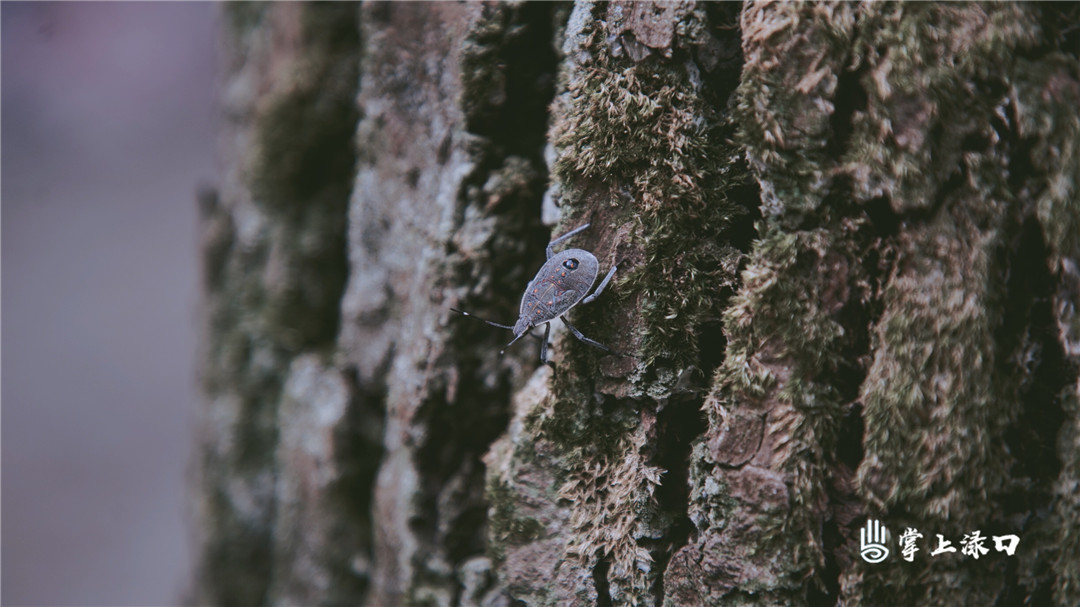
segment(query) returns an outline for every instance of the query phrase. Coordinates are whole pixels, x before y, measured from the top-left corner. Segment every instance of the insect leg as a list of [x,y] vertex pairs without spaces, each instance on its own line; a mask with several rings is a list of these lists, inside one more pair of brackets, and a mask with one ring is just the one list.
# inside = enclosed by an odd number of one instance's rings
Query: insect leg
[[559,317],[575,337],[585,343],[611,353],[620,354],[607,346],[604,345],[583,335],[579,330],[572,325],[566,320],[565,316]]
[[542,340],[540,358],[542,363],[554,368],[554,364],[547,360],[548,340],[551,326],[549,322],[545,324],[545,331]]
[[513,326],[497,323],[480,317],[458,309],[450,307],[450,309],[455,312],[459,313],[466,316],[474,318],[492,326],[505,329],[513,330]]
[[553,247],[566,240],[589,227],[590,223],[587,223],[559,237],[552,241],[547,245],[546,252],[547,258],[550,259],[553,255]]
[[595,291],[584,299],[581,303],[586,304],[591,302],[599,296],[607,286],[618,267],[618,263],[616,263],[608,272]]

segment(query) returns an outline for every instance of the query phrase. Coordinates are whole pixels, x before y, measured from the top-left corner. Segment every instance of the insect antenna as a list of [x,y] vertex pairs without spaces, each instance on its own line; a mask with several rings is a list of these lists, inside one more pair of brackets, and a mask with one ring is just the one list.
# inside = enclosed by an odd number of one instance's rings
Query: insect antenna
[[450,309],[453,311],[472,318],[479,320],[489,325],[504,329],[513,330],[514,326],[497,323],[480,317],[458,309],[451,307]]
[[[527,334],[534,337],[538,336],[532,335],[531,330],[521,334],[514,337],[514,339],[510,342],[500,351],[500,355],[504,354],[505,350],[511,346],[523,336]],[[508,327],[512,329],[512,327]]]
[[[514,330],[514,326],[497,323],[466,312],[462,310],[451,307],[451,310],[465,316],[470,317],[496,327],[509,330]],[[500,355],[504,354],[506,349],[522,337],[526,335],[533,338],[542,340],[546,338],[537,335],[532,332],[532,326],[528,331],[520,335],[518,335],[501,350],[500,351]]]

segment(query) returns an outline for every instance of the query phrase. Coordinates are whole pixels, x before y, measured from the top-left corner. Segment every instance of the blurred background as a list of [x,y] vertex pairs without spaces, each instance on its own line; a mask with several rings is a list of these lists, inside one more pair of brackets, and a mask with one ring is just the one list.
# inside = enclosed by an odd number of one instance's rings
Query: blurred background
[[218,6],[210,3],[4,3],[0,4],[2,170],[0,254],[2,261],[2,572],[2,602],[7,605],[170,605],[182,601],[192,567],[191,504],[186,493],[199,395],[195,370],[199,295],[195,194],[199,185],[215,182],[215,107]]

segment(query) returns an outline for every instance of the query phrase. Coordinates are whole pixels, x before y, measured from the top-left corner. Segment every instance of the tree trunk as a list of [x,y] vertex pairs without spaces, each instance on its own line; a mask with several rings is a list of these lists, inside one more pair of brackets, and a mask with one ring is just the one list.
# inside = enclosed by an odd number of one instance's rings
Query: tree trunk
[[[207,329],[203,376],[206,393],[199,480],[201,565],[192,600],[198,604],[586,605],[1080,604],[1080,13],[1073,4],[615,3],[226,4],[224,183],[202,197]],[[563,246],[591,250],[615,279],[595,301],[570,311],[568,321],[614,354],[581,342],[554,321],[549,366],[540,364],[536,340],[523,339],[500,354],[511,333],[451,312],[451,306],[510,325],[551,238],[589,224]],[[871,518],[890,530],[884,562],[866,562],[859,537]],[[905,561],[897,538],[910,527],[922,534],[912,561]],[[994,536],[1019,536],[1015,554],[1000,551]],[[990,551],[968,555],[976,530]],[[931,556],[942,538],[958,550]]]

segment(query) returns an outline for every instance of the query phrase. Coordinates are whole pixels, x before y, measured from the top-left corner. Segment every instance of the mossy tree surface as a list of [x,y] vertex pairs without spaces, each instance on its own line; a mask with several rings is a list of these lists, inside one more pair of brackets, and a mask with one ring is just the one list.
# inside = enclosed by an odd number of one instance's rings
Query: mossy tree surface
[[[1055,4],[711,3],[684,2],[232,5],[226,9],[226,182],[204,201],[208,332],[204,378],[210,397],[202,457],[203,557],[195,601],[228,604],[589,605],[1080,604],[1080,10]],[[529,339],[498,355],[509,334],[448,311],[452,305],[512,325],[522,289],[542,262],[547,240],[587,222],[591,227],[568,243],[620,267],[604,295],[567,316],[582,332],[619,352],[603,353],[555,327],[548,368]],[[873,517],[892,531],[891,557],[878,565],[860,559],[859,530]],[[940,535],[957,546],[980,530],[989,553],[931,555]],[[902,559],[895,539],[908,527],[923,533],[912,563]],[[1020,537],[1014,556],[996,551],[992,535]]]

